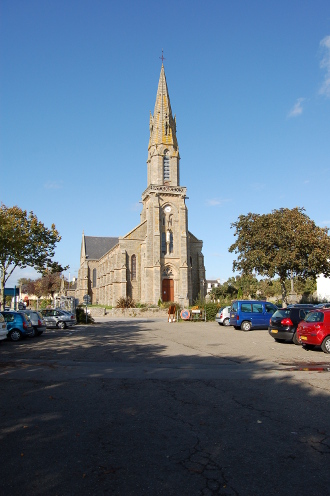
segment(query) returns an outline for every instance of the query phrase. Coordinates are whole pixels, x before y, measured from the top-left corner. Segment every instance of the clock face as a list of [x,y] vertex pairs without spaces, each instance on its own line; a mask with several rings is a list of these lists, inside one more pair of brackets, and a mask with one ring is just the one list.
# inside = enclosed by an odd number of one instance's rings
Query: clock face
[[170,206],[166,206],[164,210],[166,213],[172,212],[171,211],[171,207]]

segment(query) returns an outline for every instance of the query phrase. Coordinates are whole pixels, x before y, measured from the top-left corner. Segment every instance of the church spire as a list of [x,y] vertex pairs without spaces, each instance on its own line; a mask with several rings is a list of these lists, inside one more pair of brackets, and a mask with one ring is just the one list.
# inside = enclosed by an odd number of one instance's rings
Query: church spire
[[176,117],[173,118],[169,95],[167,85],[164,67],[163,63],[162,63],[154,111],[154,115],[150,115],[150,136],[148,149],[155,145],[167,145],[172,146],[177,151],[178,147],[176,135]]

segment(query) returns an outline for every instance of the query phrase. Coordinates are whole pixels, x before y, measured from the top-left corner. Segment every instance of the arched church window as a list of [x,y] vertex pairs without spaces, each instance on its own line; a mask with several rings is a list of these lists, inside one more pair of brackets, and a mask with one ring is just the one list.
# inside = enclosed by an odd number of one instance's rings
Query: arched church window
[[136,279],[136,256],[134,253],[131,258],[131,279],[134,280]]
[[94,288],[95,287],[97,286],[97,270],[95,267],[93,270],[93,277],[92,280],[93,278],[92,282]]
[[192,258],[190,255],[190,266],[191,268],[193,264],[192,260]]
[[169,151],[167,150],[164,151],[163,166],[163,176],[164,182],[170,180],[170,164]]
[[173,253],[173,234],[171,231],[170,236],[170,242],[169,249],[170,253]]
[[162,254],[166,255],[166,233],[164,232],[162,232],[161,237],[161,248]]

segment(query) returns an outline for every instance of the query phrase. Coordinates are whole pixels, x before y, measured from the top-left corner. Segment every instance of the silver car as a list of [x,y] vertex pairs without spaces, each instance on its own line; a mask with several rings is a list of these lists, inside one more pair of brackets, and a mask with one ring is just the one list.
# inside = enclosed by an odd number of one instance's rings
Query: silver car
[[63,329],[67,327],[72,327],[76,321],[73,315],[68,314],[64,311],[57,309],[46,309],[41,311],[42,314],[47,327],[53,327]]
[[215,321],[219,323],[219,325],[229,326],[230,324],[230,306],[226,306],[219,309],[218,313],[216,314]]

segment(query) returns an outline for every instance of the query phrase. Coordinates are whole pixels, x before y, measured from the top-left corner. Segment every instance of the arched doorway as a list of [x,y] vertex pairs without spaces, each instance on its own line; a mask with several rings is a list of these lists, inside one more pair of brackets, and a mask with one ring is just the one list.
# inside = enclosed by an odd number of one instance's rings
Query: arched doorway
[[172,279],[163,279],[162,284],[162,300],[163,302],[174,301],[174,280]]

